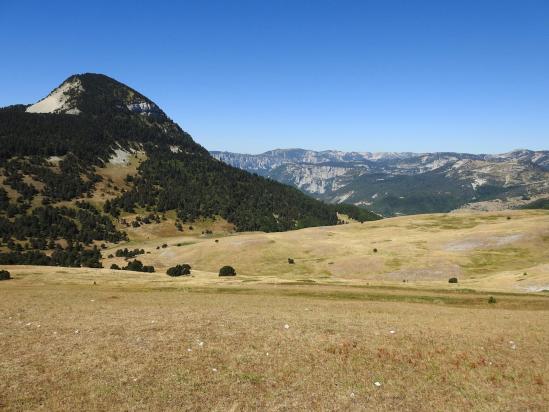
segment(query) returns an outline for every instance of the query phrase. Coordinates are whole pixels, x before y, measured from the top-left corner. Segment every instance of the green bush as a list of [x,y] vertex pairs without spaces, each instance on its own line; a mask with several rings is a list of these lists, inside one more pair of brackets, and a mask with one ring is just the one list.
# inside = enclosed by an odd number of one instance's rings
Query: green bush
[[490,296],[488,300],[489,305],[490,304],[494,304],[496,303],[496,299],[492,296]]
[[453,278],[450,278],[448,282],[451,283],[458,283],[458,279],[455,277],[451,277]]
[[174,277],[186,275],[190,275],[191,273],[191,266],[187,264],[183,264],[181,265],[177,265],[168,269],[167,272],[168,275]]
[[295,264],[295,263],[293,258],[288,258],[288,264]]
[[113,270],[120,270],[120,267],[116,264],[111,264],[111,265],[110,269]]
[[220,269],[219,273],[219,276],[235,276],[236,274],[236,273],[235,269],[231,266],[224,266]]
[[11,277],[10,272],[9,272],[5,270],[0,270],[0,281],[3,280],[7,280],[11,279]]

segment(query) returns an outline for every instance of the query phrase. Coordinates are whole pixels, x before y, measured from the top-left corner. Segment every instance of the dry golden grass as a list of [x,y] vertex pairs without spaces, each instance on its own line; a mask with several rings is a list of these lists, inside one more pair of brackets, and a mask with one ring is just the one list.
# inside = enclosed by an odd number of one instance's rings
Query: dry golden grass
[[[130,233],[130,243],[109,246],[104,256],[122,247],[143,248],[150,253],[137,257],[158,270],[153,274],[102,269],[17,266],[7,268],[15,279],[0,284],[0,410],[512,410],[549,410],[549,294],[540,290],[549,288],[549,213],[537,211],[510,212],[412,216],[367,223],[318,228],[282,233],[231,233],[232,228],[221,220],[197,222],[194,232],[174,233],[172,216],[161,225],[146,225]],[[192,277],[170,278],[164,271],[177,263],[191,263]],[[237,267],[238,277],[219,278],[216,271],[225,263]],[[122,258],[105,259],[105,268],[112,263],[125,264]],[[447,284],[451,275],[459,276],[459,284]],[[205,229],[214,229],[214,235],[201,235]],[[295,258],[296,265],[287,264],[287,257]],[[497,303],[488,303],[490,295]]]
[[[246,233],[230,234],[230,226],[216,226],[214,236],[200,236],[200,229],[182,235],[175,231],[172,221],[157,225],[147,225],[129,233],[133,240],[127,247],[139,247],[150,253],[139,257],[145,264],[154,265],[160,272],[179,263],[189,263],[194,269],[215,273],[223,265],[233,265],[239,274],[255,278],[259,281],[265,278],[283,279],[287,281],[313,281],[319,283],[379,284],[402,285],[425,287],[448,288],[464,287],[483,290],[515,291],[519,292],[549,290],[549,211],[509,211],[495,213],[463,213],[408,216],[361,224],[356,223],[332,227],[321,227],[281,233]],[[124,264],[122,259],[105,260],[104,266],[109,268],[111,263]],[[458,277],[460,285],[448,285],[449,277]],[[104,255],[108,255],[124,245],[113,245]],[[167,243],[169,248],[155,249],[161,243]],[[287,258],[295,259],[295,265],[288,265]]]
[[216,279],[214,284],[198,283],[200,276],[214,282],[213,274],[197,272],[194,279],[173,279],[163,274],[143,274],[102,270],[22,267],[10,268],[15,279],[0,284],[0,409],[8,410],[430,410],[546,410],[549,406],[549,298],[541,295],[495,294],[497,304],[488,304],[488,294],[452,291],[318,285],[299,286],[250,284],[237,279]]
[[[169,211],[164,214],[167,219],[158,224],[154,224],[144,225],[136,228],[132,227],[126,227],[119,224],[118,227],[122,230],[126,231],[131,241],[129,245],[133,247],[134,245],[155,250],[157,246],[161,245],[166,242],[174,244],[203,239],[211,239],[233,233],[235,229],[234,225],[219,217],[204,219],[200,219],[190,224],[183,225],[183,232],[178,231],[175,225],[176,217],[175,211]],[[137,213],[125,213],[121,216],[129,222],[134,221],[137,216],[144,217],[151,213],[144,210],[138,210]],[[202,236],[206,229],[213,232],[211,236]],[[111,247],[115,250],[119,248],[118,244]]]

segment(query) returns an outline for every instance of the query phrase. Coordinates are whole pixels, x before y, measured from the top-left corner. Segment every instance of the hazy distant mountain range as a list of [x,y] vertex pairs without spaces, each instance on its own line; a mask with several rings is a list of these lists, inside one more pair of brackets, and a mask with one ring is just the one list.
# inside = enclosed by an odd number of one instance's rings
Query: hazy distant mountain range
[[319,199],[333,203],[348,203],[367,207],[386,216],[428,212],[445,212],[460,208],[469,208],[491,210],[524,206],[536,199],[547,197],[549,193],[549,151],[516,150],[505,154],[430,153],[390,152],[375,153],[367,152],[315,151],[299,149],[278,149],[256,155],[211,151],[212,156],[230,165],[294,186]]

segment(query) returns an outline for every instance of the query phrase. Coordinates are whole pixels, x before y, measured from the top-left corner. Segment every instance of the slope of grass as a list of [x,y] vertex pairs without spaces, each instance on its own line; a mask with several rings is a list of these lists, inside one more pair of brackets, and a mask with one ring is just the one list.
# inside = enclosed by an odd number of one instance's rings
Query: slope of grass
[[[542,211],[509,211],[496,213],[462,213],[408,216],[373,222],[347,224],[334,227],[321,227],[283,233],[231,233],[226,226],[213,227],[214,236],[203,236],[200,231],[177,233],[171,223],[169,231],[157,232],[152,225],[137,229],[131,247],[144,248],[148,253],[141,258],[145,264],[153,265],[160,271],[176,264],[187,263],[196,269],[214,273],[223,265],[232,265],[240,275],[261,279],[269,277],[288,282],[308,280],[351,283],[420,284],[424,286],[429,283],[438,287],[451,287],[448,282],[449,277],[458,277],[460,286],[472,288],[479,287],[478,282],[482,279],[493,279],[492,284],[484,282],[483,288],[496,289],[507,288],[518,291],[533,285],[549,287],[549,274],[543,268],[549,261],[549,213]],[[521,282],[501,282],[503,274],[509,271],[533,273]],[[109,267],[111,263],[124,263],[115,259],[105,259],[104,266]],[[168,243],[168,248],[155,249],[162,243]],[[292,258],[296,264],[288,264],[288,258]],[[178,249],[177,244],[187,244]]]

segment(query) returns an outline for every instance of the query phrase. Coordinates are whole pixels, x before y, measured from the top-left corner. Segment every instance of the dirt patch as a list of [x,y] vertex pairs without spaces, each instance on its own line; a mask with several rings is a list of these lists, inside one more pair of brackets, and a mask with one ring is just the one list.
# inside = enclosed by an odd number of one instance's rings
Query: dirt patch
[[521,233],[508,235],[487,237],[483,239],[468,239],[455,242],[447,243],[443,250],[456,252],[473,250],[475,249],[492,248],[507,245],[523,239],[525,235]]

